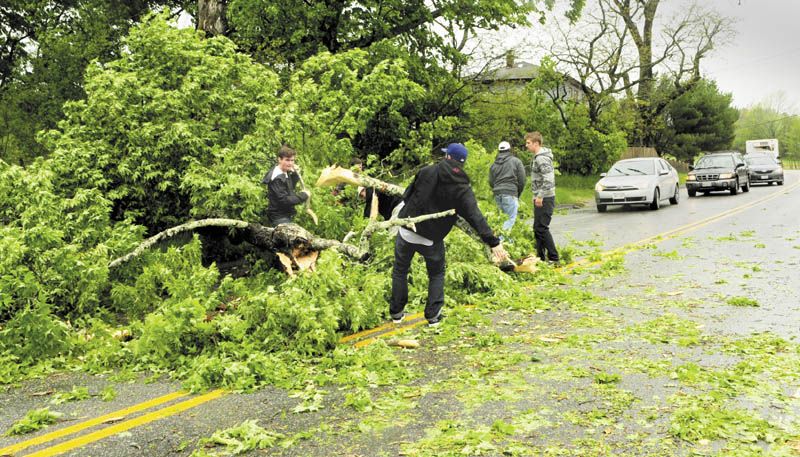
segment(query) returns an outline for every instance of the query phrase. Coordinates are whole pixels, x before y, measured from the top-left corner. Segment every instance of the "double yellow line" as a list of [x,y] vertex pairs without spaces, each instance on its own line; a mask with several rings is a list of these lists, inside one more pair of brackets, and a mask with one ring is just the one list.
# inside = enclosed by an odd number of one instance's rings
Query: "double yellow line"
[[[118,417],[121,421],[104,428],[26,455],[25,457],[51,457],[81,447],[109,436],[164,418],[224,396],[229,392],[216,390],[126,421],[123,417],[187,396],[188,392],[175,392],[68,427],[0,449],[0,456],[14,455],[29,447],[47,443],[85,430],[100,424],[114,422]],[[629,253],[639,248],[643,245],[661,242],[742,212],[800,187],[800,181],[771,194],[740,206],[701,220],[643,239],[631,244],[610,250],[601,254],[601,260],[592,262],[587,259],[582,259],[558,269],[569,270],[581,266],[593,266],[604,262],[613,255]],[[379,327],[343,337],[339,343],[351,343],[357,348],[368,344],[377,337],[390,336],[425,323],[423,313],[417,313],[406,317],[404,324],[387,323]]]
[[800,187],[800,181],[777,191],[737,207],[722,212],[706,218],[643,239],[630,244],[609,250],[600,254],[601,259],[596,261],[590,261],[588,257],[574,262],[557,269],[560,271],[568,271],[580,266],[592,267],[604,263],[611,257],[618,254],[626,254],[634,251],[645,245],[652,244],[656,244],[668,240],[726,218],[743,212],[751,208],[790,192]]
[[[556,269],[558,271],[568,272],[580,266],[591,267],[604,263],[615,255],[631,253],[645,245],[659,243],[715,222],[745,211],[753,207],[792,191],[800,187],[800,180],[775,192],[742,205],[700,220],[643,239],[630,244],[609,250],[600,254],[600,260],[592,261],[587,258],[576,261]],[[426,319],[420,319],[424,313],[413,314],[405,318],[406,324],[398,324],[388,323],[375,328],[346,336],[340,339],[339,343],[351,343],[355,347],[361,347],[371,343],[375,338],[390,336],[425,323]]]
[[[54,456],[91,443],[101,439],[154,421],[166,417],[226,395],[228,392],[221,390],[217,390],[129,420],[120,422],[105,428],[96,431],[26,455],[25,457],[45,457]],[[15,455],[19,452],[29,447],[45,443],[80,432],[89,428],[151,408],[188,395],[188,392],[182,391],[169,394],[68,427],[45,434],[41,436],[0,449],[0,456],[6,456]]]

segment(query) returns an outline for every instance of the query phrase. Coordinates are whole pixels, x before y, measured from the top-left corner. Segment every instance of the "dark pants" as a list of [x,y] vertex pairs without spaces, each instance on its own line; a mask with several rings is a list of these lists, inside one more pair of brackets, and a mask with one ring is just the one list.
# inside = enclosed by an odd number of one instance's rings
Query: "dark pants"
[[398,233],[396,238],[394,262],[392,273],[392,293],[390,301],[390,314],[394,317],[400,316],[403,312],[408,301],[408,278],[409,270],[414,254],[419,253],[425,259],[429,281],[427,301],[424,315],[429,321],[439,316],[444,303],[445,253],[444,241],[435,242],[431,247],[406,242]]
[[542,260],[559,261],[559,256],[552,236],[550,232],[549,227],[555,207],[555,197],[543,197],[542,207],[534,206],[534,220],[533,227],[536,244],[537,256]]

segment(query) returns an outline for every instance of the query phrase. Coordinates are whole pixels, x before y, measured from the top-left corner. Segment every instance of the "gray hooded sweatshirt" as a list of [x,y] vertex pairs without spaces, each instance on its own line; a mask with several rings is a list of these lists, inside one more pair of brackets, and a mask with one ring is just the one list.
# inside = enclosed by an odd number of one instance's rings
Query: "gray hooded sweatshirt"
[[534,155],[531,164],[531,189],[534,198],[543,197],[555,197],[555,178],[553,162],[553,156],[552,152],[549,148],[541,147],[538,153]]
[[499,152],[490,168],[489,177],[489,183],[492,188],[494,195],[510,195],[516,197],[520,195],[524,189],[526,180],[525,170],[521,160],[514,156],[509,152]]

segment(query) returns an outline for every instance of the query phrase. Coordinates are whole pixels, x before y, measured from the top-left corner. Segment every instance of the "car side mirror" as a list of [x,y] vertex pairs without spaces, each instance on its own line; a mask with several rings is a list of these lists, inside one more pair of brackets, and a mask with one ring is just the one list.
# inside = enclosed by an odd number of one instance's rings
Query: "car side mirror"
[[607,175],[607,173],[602,173],[601,172],[600,177],[606,177]]

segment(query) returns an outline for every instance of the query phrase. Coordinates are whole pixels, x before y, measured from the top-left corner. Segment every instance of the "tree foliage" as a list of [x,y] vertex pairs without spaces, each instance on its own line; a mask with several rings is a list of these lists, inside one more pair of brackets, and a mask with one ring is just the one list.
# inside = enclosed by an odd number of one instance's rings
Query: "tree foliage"
[[[634,128],[628,135],[631,144],[652,146],[664,126],[660,117],[670,103],[691,89],[700,81],[701,63],[710,55],[714,48],[726,44],[734,34],[731,20],[706,7],[691,3],[672,18],[661,13],[662,0],[598,0],[579,23],[569,28],[561,28],[550,50],[557,62],[559,71],[575,75],[582,87],[592,120],[610,101],[609,95],[625,94],[639,119],[630,126]],[[668,79],[670,84],[656,89],[660,77]]]
[[154,232],[185,221],[188,216],[223,216],[260,221],[265,211],[266,199],[261,180],[280,144],[287,143],[300,150],[301,163],[346,162],[354,153],[349,138],[363,131],[377,112],[393,113],[418,94],[420,89],[408,80],[401,61],[370,62],[363,50],[335,55],[324,53],[307,60],[295,73],[284,91],[277,74],[236,51],[234,43],[224,37],[201,39],[194,30],[171,28],[162,16],[133,29],[122,58],[104,65],[93,65],[88,69],[86,83],[87,99],[66,104],[66,120],[42,137],[53,153],[53,165],[60,189],[68,194],[80,188],[99,188],[112,203],[112,220],[130,219]]
[[656,147],[660,154],[667,154],[685,162],[692,162],[699,153],[730,148],[734,138],[734,125],[740,114],[731,105],[733,95],[719,92],[715,82],[703,79],[692,89],[675,100],[667,107],[663,116],[666,127],[657,139]]
[[184,0],[138,0],[121,2],[117,0],[47,0],[9,0],[0,9],[0,71],[0,158],[8,162],[24,164],[47,151],[34,138],[39,130],[53,128],[62,117],[62,105],[65,101],[82,99],[84,95],[82,83],[85,69],[91,61],[107,62],[119,57],[122,37],[126,35],[130,27],[152,8],[181,8]]
[[757,139],[778,138],[781,157],[797,159],[800,155],[800,117],[794,114],[797,110],[795,106],[789,103],[785,93],[778,92],[757,103],[740,110],[740,115],[735,125],[735,137],[734,146],[738,149],[745,151],[745,141]]

